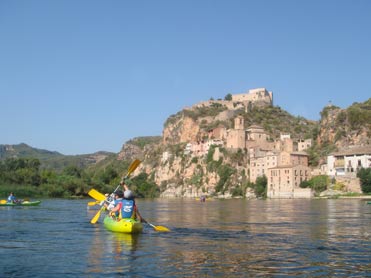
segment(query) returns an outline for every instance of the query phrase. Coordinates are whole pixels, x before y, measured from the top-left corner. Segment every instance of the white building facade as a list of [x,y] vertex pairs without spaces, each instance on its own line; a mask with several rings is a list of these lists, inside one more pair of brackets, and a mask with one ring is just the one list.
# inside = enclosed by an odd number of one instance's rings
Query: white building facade
[[371,146],[367,146],[363,147],[355,147],[345,150],[333,153],[327,157],[327,175],[332,176],[356,176],[357,172],[362,168],[371,168]]

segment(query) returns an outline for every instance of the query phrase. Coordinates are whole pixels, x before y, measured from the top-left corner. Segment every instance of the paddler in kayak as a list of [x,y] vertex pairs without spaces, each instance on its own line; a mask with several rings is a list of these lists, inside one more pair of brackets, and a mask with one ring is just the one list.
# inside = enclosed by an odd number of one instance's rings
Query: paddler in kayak
[[114,217],[116,216],[118,219],[125,218],[131,218],[136,220],[140,222],[142,222],[142,218],[136,205],[134,195],[131,190],[128,189],[127,185],[123,182],[121,182],[121,186],[122,185],[124,190],[123,199],[120,200],[110,212],[110,215]]
[[106,204],[105,205],[108,210],[110,210],[110,213],[111,217],[116,218],[116,219],[121,218],[120,215],[121,201],[122,203],[123,194],[120,192],[115,192],[114,194],[114,198],[113,202]]
[[16,197],[15,197],[13,192],[10,192],[10,194],[7,199],[7,203],[16,203],[17,201],[16,202]]

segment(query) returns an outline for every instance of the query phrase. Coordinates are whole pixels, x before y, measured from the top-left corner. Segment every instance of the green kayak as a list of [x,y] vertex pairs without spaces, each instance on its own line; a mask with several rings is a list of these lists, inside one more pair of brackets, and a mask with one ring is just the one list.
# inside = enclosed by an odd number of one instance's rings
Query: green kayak
[[1,201],[0,206],[36,206],[40,204],[42,202],[39,200],[35,201],[25,201],[17,203],[10,203],[2,202]]
[[143,229],[143,227],[142,223],[130,218],[125,218],[121,219],[118,221],[113,219],[109,216],[104,217],[104,225],[107,230],[115,232],[128,233],[130,234],[141,233]]

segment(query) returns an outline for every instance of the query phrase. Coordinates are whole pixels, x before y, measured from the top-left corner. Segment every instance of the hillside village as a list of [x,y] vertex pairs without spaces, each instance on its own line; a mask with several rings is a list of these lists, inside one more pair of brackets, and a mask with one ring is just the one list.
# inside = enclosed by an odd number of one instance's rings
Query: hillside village
[[[215,117],[203,117],[200,123],[190,117],[183,116],[165,127],[162,138],[163,144],[184,144],[183,155],[188,158],[186,168],[180,157],[170,151],[162,152],[161,164],[153,171],[156,183],[161,184],[164,189],[162,193],[162,197],[197,197],[201,195],[216,195],[215,189],[220,179],[215,173],[210,173],[202,162],[213,147],[213,160],[218,161],[224,156],[222,150],[225,149],[232,153],[242,152],[243,156],[234,166],[236,171],[234,181],[237,185],[242,175],[246,175],[246,179],[251,183],[255,183],[258,177],[267,176],[267,198],[313,198],[314,192],[309,188],[301,188],[300,184],[317,175],[327,175],[341,182],[343,186],[342,190],[348,192],[361,192],[359,181],[356,177],[357,170],[361,167],[367,168],[371,167],[371,145],[358,146],[334,153],[327,157],[327,163],[323,163],[315,168],[309,167],[307,149],[313,145],[312,139],[294,138],[287,132],[281,132],[279,138],[273,138],[263,127],[256,125],[247,126],[243,117],[232,111],[246,111],[255,106],[265,107],[273,106],[273,93],[268,91],[264,88],[257,88],[242,94],[230,95],[229,100],[212,100],[201,102],[185,110],[201,109],[205,107],[223,107]],[[203,131],[199,126],[217,121],[221,122],[229,119],[233,120],[233,126],[218,125]],[[223,197],[231,196],[230,191],[223,189]],[[253,197],[252,191],[246,190],[246,197]],[[147,167],[147,169],[141,169],[150,173],[154,170]],[[197,161],[194,166],[188,161]],[[179,176],[183,177],[181,183]],[[199,176],[196,182],[195,176]]]
[[[361,103],[355,103],[344,110],[331,104],[323,108],[320,121],[311,121],[299,116],[294,116],[273,104],[273,93],[263,88],[256,88],[241,94],[228,94],[222,99],[203,101],[169,116],[164,125],[162,136],[148,136],[134,138],[125,143],[118,154],[103,152],[88,155],[66,156],[59,153],[33,148],[25,144],[13,145],[0,145],[0,161],[3,161],[3,182],[20,184],[24,183],[47,188],[48,196],[60,197],[66,194],[77,195],[84,195],[86,184],[92,184],[103,191],[112,184],[116,184],[125,168],[136,158],[142,161],[133,176],[133,189],[148,197],[181,197],[193,198],[203,196],[218,198],[240,197],[253,198],[307,198],[358,193],[362,192],[357,172],[371,167],[371,99]],[[24,171],[24,167],[30,167],[29,171]],[[20,166],[23,171],[16,171]]]

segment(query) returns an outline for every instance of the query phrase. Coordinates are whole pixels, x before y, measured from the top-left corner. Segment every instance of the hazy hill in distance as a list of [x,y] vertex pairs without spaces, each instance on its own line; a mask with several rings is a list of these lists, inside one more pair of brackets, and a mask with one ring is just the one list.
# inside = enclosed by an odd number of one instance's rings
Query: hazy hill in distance
[[13,145],[0,145],[0,160],[4,160],[8,158],[38,158],[41,164],[41,168],[45,168],[57,170],[61,170],[65,167],[70,165],[74,165],[82,168],[98,162],[107,158],[111,156],[116,156],[116,154],[108,152],[103,151],[97,152],[93,154],[75,155],[64,155],[58,152],[35,148],[32,147],[24,143]]

